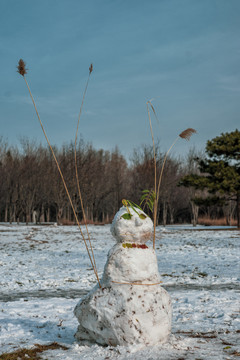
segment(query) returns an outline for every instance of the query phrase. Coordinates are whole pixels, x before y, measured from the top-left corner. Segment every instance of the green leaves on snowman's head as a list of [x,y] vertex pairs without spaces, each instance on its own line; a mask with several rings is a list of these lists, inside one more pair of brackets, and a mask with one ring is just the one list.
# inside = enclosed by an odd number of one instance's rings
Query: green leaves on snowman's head
[[122,218],[126,220],[131,220],[132,215],[128,213],[126,213],[122,215],[121,218]]
[[142,211],[143,211],[138,205],[133,202],[129,200],[123,199],[122,202],[126,209],[127,209],[127,213],[125,213],[120,217],[126,220],[131,220],[132,216],[133,216],[130,211],[129,208],[129,207],[138,215],[140,219],[144,220],[147,216],[145,214],[141,213],[140,213],[135,209],[137,208]]

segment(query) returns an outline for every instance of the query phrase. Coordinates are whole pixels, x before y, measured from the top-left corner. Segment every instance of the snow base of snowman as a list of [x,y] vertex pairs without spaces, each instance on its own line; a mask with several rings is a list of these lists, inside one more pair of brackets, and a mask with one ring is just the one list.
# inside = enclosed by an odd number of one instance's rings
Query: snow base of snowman
[[[112,232],[120,243],[116,244],[109,252],[103,275],[101,282],[101,289],[98,284],[80,301],[75,308],[74,313],[80,324],[74,338],[84,344],[97,343],[101,345],[110,345],[110,346],[139,344],[150,346],[167,341],[171,331],[172,307],[170,297],[166,290],[160,286],[160,278],[155,251],[151,248],[125,247],[116,235],[115,228]],[[117,212],[113,224],[112,229],[121,218]]]

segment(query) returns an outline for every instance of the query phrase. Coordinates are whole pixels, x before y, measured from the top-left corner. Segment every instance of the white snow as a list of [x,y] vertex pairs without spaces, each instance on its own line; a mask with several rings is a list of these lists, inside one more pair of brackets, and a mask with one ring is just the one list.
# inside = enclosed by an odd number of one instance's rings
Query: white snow
[[109,252],[108,256],[108,260],[104,271],[103,280],[105,285],[112,284],[113,282],[128,283],[134,282],[139,283],[144,283],[148,284],[160,282],[160,276],[158,270],[157,258],[155,251],[151,248],[144,249],[138,248],[125,248],[120,244],[116,244]]
[[74,312],[80,323],[76,337],[78,340],[91,342],[96,342],[103,345],[123,345],[136,344],[153,345],[167,341],[171,330],[172,310],[170,297],[166,290],[161,287],[159,283],[160,277],[158,272],[156,255],[153,249],[135,249],[123,248],[122,244],[118,244],[110,250],[101,283],[102,287],[100,290],[98,285],[85,297],[79,303],[76,307]]
[[[131,214],[131,219],[127,220],[123,218],[124,214],[128,215],[126,207],[122,206],[115,216],[112,223],[111,228],[111,232],[112,234],[118,242],[129,242],[144,243],[149,240],[152,234],[153,228],[153,223],[151,219],[141,210],[135,207],[135,212],[130,206],[128,210]],[[142,219],[138,216],[141,215],[146,217]]]
[[[87,296],[80,300],[74,311],[79,323],[78,330],[75,336],[81,343],[97,343],[103,345],[133,345],[140,344],[148,346],[166,342],[169,337],[171,330],[172,312],[171,299],[167,291],[160,286],[160,278],[155,250],[140,244],[146,242],[152,233],[153,223],[144,212],[138,213],[136,208],[125,214],[130,217],[126,219],[122,216],[126,211],[126,207],[122,207],[117,213],[111,226],[111,231],[118,243],[108,252],[100,289],[98,283]],[[134,240],[137,232],[138,236],[135,241],[134,248],[128,247],[126,243],[122,244],[125,236]]]
[[[156,249],[162,285],[171,295],[173,308],[172,334],[168,343],[151,347],[141,348],[134,346],[103,347],[99,345],[89,346],[81,346],[75,342],[74,336],[78,323],[72,312],[80,297],[89,291],[96,282],[93,272],[77,227],[37,226],[9,225],[1,224],[0,230],[0,353],[22,347],[30,347],[37,343],[47,344],[56,341],[67,346],[68,350],[53,350],[42,353],[43,359],[95,359],[165,359],[234,359],[234,353],[239,352],[239,246],[240,232],[236,230],[227,231],[208,228],[167,227],[163,233],[158,227]],[[114,245],[115,241],[110,234],[110,226],[89,226],[98,270],[101,277],[109,249]]]

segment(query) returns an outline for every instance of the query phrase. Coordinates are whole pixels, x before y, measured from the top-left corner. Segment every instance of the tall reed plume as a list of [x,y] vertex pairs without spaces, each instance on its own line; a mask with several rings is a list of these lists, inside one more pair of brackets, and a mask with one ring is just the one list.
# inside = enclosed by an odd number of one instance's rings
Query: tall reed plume
[[[77,215],[66,183],[54,151],[50,143],[39,115],[34,99],[27,81],[25,76],[27,73],[27,71],[25,63],[21,58],[18,63],[17,70],[18,73],[23,76],[24,79],[34,106],[38,119],[43,132],[54,159],[61,178],[67,195],[71,206],[73,211],[74,217],[75,219],[79,229],[86,248],[90,261],[93,269],[100,288],[101,288],[101,286],[96,267],[95,262],[92,257],[89,250],[86,240],[81,228],[79,220]],[[89,70],[90,74],[92,71],[92,63]],[[91,247],[92,255],[93,253],[92,249]],[[86,93],[86,88],[85,91]]]
[[93,64],[91,64],[89,68],[89,73],[82,100],[78,117],[77,127],[75,137],[74,155],[75,163],[75,172],[77,185],[79,198],[80,200],[83,217],[84,224],[87,232],[88,240],[92,255],[95,268],[96,268],[96,264],[93,250],[91,242],[90,235],[88,229],[86,216],[82,197],[78,172],[77,159],[77,140],[79,125],[82,112],[83,105],[88,86],[90,78],[90,76],[93,70]]
[[174,141],[166,153],[164,157],[163,162],[161,169],[159,178],[157,183],[157,170],[156,151],[155,147],[154,136],[151,119],[150,112],[150,108],[152,109],[153,113],[157,120],[158,120],[155,109],[154,108],[150,100],[147,103],[147,109],[150,128],[152,139],[153,146],[154,168],[154,193],[155,191],[154,208],[153,214],[154,220],[154,224],[153,243],[153,247],[155,250],[156,229],[157,217],[157,211],[159,199],[160,189],[163,173],[167,158],[169,153],[180,137],[181,138],[189,141],[191,137],[195,132],[196,134],[196,130],[192,128],[189,128],[180,133]]

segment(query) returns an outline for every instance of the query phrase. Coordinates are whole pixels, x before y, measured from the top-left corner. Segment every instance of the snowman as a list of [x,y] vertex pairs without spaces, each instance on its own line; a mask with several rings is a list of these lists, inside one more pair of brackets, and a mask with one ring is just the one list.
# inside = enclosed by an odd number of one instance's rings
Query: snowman
[[145,244],[152,237],[153,225],[152,220],[139,208],[124,206],[116,214],[111,226],[111,232],[118,243],[109,251],[101,282],[101,288],[97,284],[78,304],[73,311],[79,322],[78,330],[74,337],[83,344],[97,343],[103,345],[109,345],[113,346],[138,344],[146,346],[150,346],[167,341],[171,331],[172,308],[170,296],[165,289],[161,287],[155,250]]

